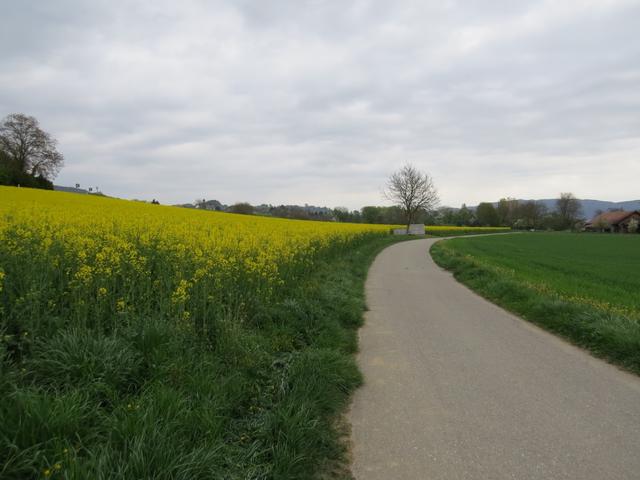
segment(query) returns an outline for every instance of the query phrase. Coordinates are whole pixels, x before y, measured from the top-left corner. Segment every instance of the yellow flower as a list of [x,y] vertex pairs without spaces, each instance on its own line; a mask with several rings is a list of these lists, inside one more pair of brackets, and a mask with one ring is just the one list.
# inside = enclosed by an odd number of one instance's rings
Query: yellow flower
[[176,289],[173,293],[171,299],[173,304],[185,303],[189,297],[187,292],[190,284],[185,279],[181,279]]
[[[210,310],[213,302],[248,294],[264,302],[306,274],[323,255],[331,255],[335,249],[346,249],[365,236],[385,236],[392,226],[302,221],[155,206],[103,197],[74,195],[49,191],[8,187],[0,187],[0,257],[10,265],[19,265],[31,258],[56,295],[39,301],[53,314],[78,315],[84,318],[104,309],[104,300],[113,294],[113,307],[118,313],[135,312],[175,315],[187,328],[193,318]],[[0,268],[0,290],[8,285],[7,273]],[[19,292],[14,303],[31,301],[25,292]],[[16,285],[30,285],[29,279],[17,278]],[[115,291],[127,292],[122,298],[115,298]],[[114,316],[112,322],[124,321],[120,316]],[[11,276],[23,274],[12,270]]]
[[47,468],[43,470],[43,473],[44,477],[50,477],[52,473],[51,469]]
[[116,303],[116,308],[117,312],[124,312],[126,307],[126,304],[124,300],[123,299],[119,299]]

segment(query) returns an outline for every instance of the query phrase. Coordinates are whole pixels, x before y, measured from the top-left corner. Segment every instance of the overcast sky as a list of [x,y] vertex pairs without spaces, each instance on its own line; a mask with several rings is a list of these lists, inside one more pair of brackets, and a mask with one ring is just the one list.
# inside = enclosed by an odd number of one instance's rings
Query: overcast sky
[[304,203],[355,208],[384,203],[380,193],[388,175],[408,161],[433,175],[443,204],[455,206],[503,197],[548,198],[567,190],[584,199],[627,200],[640,198],[640,0],[462,1],[343,1],[263,0],[212,1],[6,0],[0,18],[0,116],[19,111],[36,117],[57,139],[67,162],[56,183],[66,185],[99,186],[105,193],[126,198],[158,199],[163,203],[191,202],[196,198],[218,199],[225,203]]

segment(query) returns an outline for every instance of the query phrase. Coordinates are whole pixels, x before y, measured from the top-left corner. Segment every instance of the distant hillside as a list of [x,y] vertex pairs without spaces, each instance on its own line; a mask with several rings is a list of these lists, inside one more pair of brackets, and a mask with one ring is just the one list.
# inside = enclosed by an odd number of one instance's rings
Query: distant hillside
[[[580,200],[582,207],[582,214],[584,218],[589,219],[593,218],[598,210],[605,211],[612,209],[635,210],[640,210],[640,200],[616,202],[598,200],[586,199],[582,199]],[[555,209],[556,199],[543,199],[536,201],[543,204],[551,211]]]
[[[640,200],[635,200],[616,202],[599,200],[585,199],[581,199],[580,201],[582,208],[582,215],[585,219],[590,220],[596,215],[598,210],[605,212],[611,209],[622,209],[626,211],[636,210],[640,210]],[[519,202],[525,202],[534,201],[542,204],[551,212],[555,210],[556,203],[556,199],[542,199],[538,200],[528,199],[518,199]],[[469,206],[470,210],[475,210],[478,206]],[[494,206],[498,206],[498,202],[491,202]],[[459,210],[454,208],[453,210]]]

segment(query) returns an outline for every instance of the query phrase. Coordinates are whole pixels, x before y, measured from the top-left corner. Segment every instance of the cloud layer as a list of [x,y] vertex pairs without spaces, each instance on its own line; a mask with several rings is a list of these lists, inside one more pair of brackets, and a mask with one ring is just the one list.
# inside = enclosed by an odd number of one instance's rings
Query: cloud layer
[[97,185],[106,193],[129,198],[158,198],[164,203],[193,201],[196,197],[215,198],[227,203],[238,201],[358,206],[383,203],[379,192],[389,173],[408,161],[433,174],[444,204],[456,205],[509,196],[532,198],[552,197],[561,191],[572,191],[579,197],[618,200],[638,198],[640,171],[640,2],[634,1],[425,2],[274,0],[268,2],[240,1],[55,1],[22,0],[4,9],[0,24],[0,115],[21,111],[39,118],[44,128],[56,136],[67,161],[57,183]]

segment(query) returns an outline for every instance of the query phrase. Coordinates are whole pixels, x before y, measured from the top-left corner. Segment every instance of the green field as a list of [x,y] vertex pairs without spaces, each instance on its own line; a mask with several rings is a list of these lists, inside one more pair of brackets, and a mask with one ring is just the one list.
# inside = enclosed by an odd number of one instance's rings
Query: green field
[[437,243],[432,247],[431,254],[438,264],[454,272],[457,279],[491,300],[609,359],[636,371],[640,371],[640,235],[561,234],[557,233],[524,233],[511,235],[449,240]]

